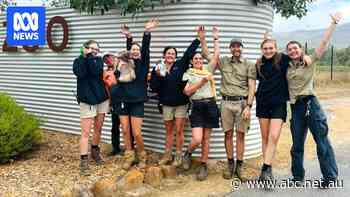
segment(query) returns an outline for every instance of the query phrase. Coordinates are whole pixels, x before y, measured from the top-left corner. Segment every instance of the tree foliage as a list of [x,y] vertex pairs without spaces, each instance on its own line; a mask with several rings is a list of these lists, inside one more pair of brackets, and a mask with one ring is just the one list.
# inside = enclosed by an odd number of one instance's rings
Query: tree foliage
[[292,16],[297,16],[295,17],[301,18],[306,15],[308,10],[307,8],[308,4],[310,4],[316,0],[256,0],[256,3],[270,3],[274,9],[277,14],[278,12],[282,16],[286,18],[288,18]]

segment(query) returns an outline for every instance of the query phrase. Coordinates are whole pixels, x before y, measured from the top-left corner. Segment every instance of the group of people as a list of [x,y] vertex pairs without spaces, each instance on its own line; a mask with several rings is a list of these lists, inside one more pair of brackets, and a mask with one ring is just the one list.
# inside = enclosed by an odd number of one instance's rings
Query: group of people
[[[146,154],[142,133],[142,125],[144,114],[144,104],[147,100],[147,88],[156,94],[159,101],[159,110],[163,117],[166,133],[165,151],[158,165],[172,165],[188,170],[191,166],[191,154],[201,144],[201,163],[196,175],[198,180],[205,180],[208,176],[207,166],[211,129],[220,127],[219,122],[225,135],[224,140],[227,157],[227,165],[223,172],[223,178],[228,179],[235,177],[242,179],[245,141],[245,136],[249,129],[252,105],[256,97],[256,115],[259,120],[262,142],[263,163],[259,180],[264,181],[273,180],[272,166],[283,123],[287,117],[287,100],[291,105],[292,162],[291,166],[292,176],[291,181],[299,185],[304,181],[305,173],[303,165],[305,137],[309,128],[317,145],[317,153],[324,181],[322,186],[326,187],[337,179],[338,173],[334,152],[327,136],[328,128],[326,116],[315,95],[313,86],[315,71],[314,62],[321,57],[337,24],[341,18],[340,14],[331,15],[331,22],[320,45],[311,56],[307,55],[298,41],[289,41],[286,47],[286,54],[278,51],[276,40],[265,38],[261,44],[262,55],[255,63],[251,63],[241,55],[244,45],[241,39],[235,38],[228,44],[231,56],[220,56],[219,29],[215,26],[212,31],[214,49],[211,55],[206,42],[205,30],[203,26],[196,27],[197,35],[181,57],[178,57],[177,48],[170,46],[163,49],[163,57],[154,67],[150,68],[150,53],[151,33],[158,25],[158,20],[151,20],[146,23],[141,45],[133,40],[129,29],[125,24],[120,32],[127,38],[127,50],[117,53],[107,53],[103,56],[98,56],[99,46],[97,42],[92,40],[84,43],[81,55],[74,60],[73,70],[77,78],[77,97],[80,104],[81,130],[80,151],[81,157],[80,168],[82,175],[88,172],[88,139],[92,125],[94,130],[91,145],[91,158],[98,164],[102,164],[99,145],[104,118],[106,113],[112,110],[112,155],[121,154],[119,126],[121,125],[124,143],[123,169],[127,170],[138,161],[138,168],[146,168]],[[184,141],[184,129],[187,116],[189,116],[192,133],[192,138],[184,153],[182,152]],[[214,73],[217,68],[220,72],[221,78],[220,94],[222,99],[218,108]],[[174,129],[176,136],[176,151],[173,158],[172,152],[174,139]],[[233,141],[234,131],[236,138],[235,149]],[[196,51],[201,44],[201,52]],[[256,81],[260,82],[256,90]],[[237,156],[234,160],[234,149]]]

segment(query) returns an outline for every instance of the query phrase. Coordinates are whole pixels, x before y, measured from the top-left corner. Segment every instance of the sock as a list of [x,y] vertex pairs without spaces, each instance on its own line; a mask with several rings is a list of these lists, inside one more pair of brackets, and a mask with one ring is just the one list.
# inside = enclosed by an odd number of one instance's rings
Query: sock
[[244,161],[240,160],[237,159],[236,161],[237,165],[242,165],[244,163],[242,162]]
[[80,155],[81,160],[87,160],[88,159],[88,155]]
[[98,145],[91,145],[91,148],[94,149],[98,149]]
[[232,158],[228,158],[228,162],[229,164],[233,164],[234,163],[234,159]]
[[262,171],[266,171],[267,169],[271,168],[271,165],[266,164],[264,163],[262,167]]

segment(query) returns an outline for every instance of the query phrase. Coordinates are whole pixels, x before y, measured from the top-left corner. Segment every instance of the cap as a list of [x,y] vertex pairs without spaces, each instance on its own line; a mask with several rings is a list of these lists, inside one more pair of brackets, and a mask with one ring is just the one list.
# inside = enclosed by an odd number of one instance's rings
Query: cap
[[243,43],[242,39],[238,38],[233,38],[230,43],[230,47],[234,44],[238,43],[239,44],[243,47]]
[[109,52],[104,52],[102,56],[104,58],[108,56],[115,56],[115,53],[108,51]]

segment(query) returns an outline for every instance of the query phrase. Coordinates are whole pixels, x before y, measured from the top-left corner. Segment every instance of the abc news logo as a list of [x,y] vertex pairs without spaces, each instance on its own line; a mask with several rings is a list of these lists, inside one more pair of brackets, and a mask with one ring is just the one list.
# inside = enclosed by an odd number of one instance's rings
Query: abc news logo
[[[38,13],[31,13],[25,12],[21,14],[21,13],[16,12],[13,17],[14,21],[13,22],[13,28],[15,31],[13,37],[14,40],[20,40],[31,39],[38,40],[39,38],[39,33],[35,31],[37,31],[39,27],[39,17]],[[25,24],[25,21],[27,21],[27,24]],[[20,31],[22,30],[23,32]]]
[[45,45],[45,7],[8,7],[7,10],[7,44],[17,46],[20,45]]

